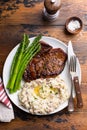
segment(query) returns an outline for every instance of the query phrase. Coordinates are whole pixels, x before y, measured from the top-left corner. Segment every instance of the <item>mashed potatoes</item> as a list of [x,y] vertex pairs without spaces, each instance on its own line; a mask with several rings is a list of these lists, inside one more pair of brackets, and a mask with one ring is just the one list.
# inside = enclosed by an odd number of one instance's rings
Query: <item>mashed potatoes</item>
[[68,99],[69,95],[67,87],[64,81],[58,76],[54,78],[40,79],[34,80],[29,83],[25,83],[23,87],[22,87],[20,92],[19,93],[18,98],[19,96],[19,100],[21,104],[24,108],[28,109],[30,113],[35,114],[49,114],[57,109],[59,106],[61,104]]

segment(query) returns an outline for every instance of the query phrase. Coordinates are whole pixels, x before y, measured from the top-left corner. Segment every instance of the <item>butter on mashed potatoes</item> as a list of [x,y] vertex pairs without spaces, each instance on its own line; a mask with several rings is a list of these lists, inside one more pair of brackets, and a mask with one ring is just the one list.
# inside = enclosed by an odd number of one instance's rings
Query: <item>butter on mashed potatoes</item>
[[22,87],[20,92],[19,93],[18,98],[19,96],[19,100],[22,106],[28,110],[29,110],[30,113],[35,114],[49,114],[56,110],[60,105],[61,104],[69,98],[68,88],[67,87],[63,79],[62,79],[58,76],[54,78],[40,79],[34,80],[29,83],[25,83],[23,87]]

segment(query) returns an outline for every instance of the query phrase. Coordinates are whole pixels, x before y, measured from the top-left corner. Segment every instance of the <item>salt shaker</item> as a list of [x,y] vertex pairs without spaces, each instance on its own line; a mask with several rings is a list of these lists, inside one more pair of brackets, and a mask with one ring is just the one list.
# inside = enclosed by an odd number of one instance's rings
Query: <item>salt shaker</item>
[[59,14],[59,10],[61,6],[61,0],[44,0],[44,4],[43,15],[45,19],[49,21],[53,21],[56,20]]

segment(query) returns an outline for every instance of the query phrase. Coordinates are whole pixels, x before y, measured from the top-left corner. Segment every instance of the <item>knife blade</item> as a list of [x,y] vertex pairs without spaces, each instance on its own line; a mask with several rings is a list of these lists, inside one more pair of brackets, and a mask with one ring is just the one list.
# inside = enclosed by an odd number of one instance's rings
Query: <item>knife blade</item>
[[72,80],[73,80],[73,82],[75,90],[77,102],[77,107],[79,108],[83,107],[83,104],[81,92],[80,88],[79,77],[77,73],[77,62],[78,64],[77,60],[78,60],[76,57],[75,53],[74,53],[71,41],[69,41],[68,46],[68,63],[70,63],[70,58],[71,56],[75,56],[76,60],[76,72],[73,74],[75,74]]

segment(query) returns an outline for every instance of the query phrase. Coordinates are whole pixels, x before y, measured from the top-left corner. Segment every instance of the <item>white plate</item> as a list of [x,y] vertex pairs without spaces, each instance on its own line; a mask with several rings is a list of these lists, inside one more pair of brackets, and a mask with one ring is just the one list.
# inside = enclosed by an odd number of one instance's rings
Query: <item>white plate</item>
[[[9,94],[8,89],[7,91],[6,87],[9,77],[11,64],[12,62],[12,60],[15,54],[18,47],[18,45],[14,48],[13,49],[8,56],[5,62],[3,70],[3,80],[6,92],[7,92],[7,94],[13,103],[19,108],[24,111],[29,113],[30,112],[21,106],[20,105],[18,98],[18,95],[19,91],[17,91],[17,92],[13,94]],[[41,40],[42,40],[49,44],[55,48],[59,48],[63,49],[67,54],[67,45],[66,45],[62,42],[54,38],[50,37],[43,36]],[[68,87],[69,92],[70,92],[71,86],[69,75],[68,64],[66,63],[65,67],[61,74],[60,74],[62,78],[63,78],[66,83]],[[57,110],[52,112],[53,113],[49,113],[52,114],[58,112],[63,109],[68,105],[68,99],[67,101],[60,105]],[[78,63],[78,70],[77,70],[79,77],[81,83],[81,71],[79,61]],[[35,37],[31,38],[30,37],[30,42],[32,42]]]

